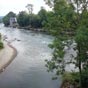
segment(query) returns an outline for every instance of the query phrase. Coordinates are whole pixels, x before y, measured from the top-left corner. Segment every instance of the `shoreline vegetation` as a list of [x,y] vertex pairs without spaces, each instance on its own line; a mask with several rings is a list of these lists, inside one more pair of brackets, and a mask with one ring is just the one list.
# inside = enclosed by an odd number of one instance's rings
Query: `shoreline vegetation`
[[42,33],[50,35],[50,32],[46,30],[45,30],[42,28],[30,28],[29,26],[25,27],[21,27],[19,26],[16,28],[21,29],[28,30],[38,33]]

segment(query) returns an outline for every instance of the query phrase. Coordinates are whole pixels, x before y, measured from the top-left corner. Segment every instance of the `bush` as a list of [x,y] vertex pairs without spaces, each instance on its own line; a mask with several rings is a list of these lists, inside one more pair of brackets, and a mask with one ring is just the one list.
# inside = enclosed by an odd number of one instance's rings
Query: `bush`
[[74,88],[79,88],[79,73],[77,72],[71,72],[73,73],[69,72],[71,73],[66,72],[63,76],[63,79],[64,85],[68,86],[66,85],[71,86],[71,85],[74,86]]
[[83,71],[82,74],[82,87],[84,88],[88,88],[88,69],[85,70],[87,71]]
[[[79,74],[80,73],[76,72],[69,73],[68,72],[64,74],[63,77],[63,82],[67,83],[65,82],[68,82],[71,86],[71,84],[75,86],[74,88],[79,88]],[[82,88],[88,88],[88,72],[87,68],[84,72],[82,69]]]
[[0,49],[4,48],[4,46],[2,42],[0,40]]

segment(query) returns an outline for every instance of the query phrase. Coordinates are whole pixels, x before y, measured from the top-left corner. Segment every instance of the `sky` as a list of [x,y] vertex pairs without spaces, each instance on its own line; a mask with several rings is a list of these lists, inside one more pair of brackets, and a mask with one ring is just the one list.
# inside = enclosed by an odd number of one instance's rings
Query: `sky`
[[26,10],[27,12],[27,10],[26,5],[29,4],[33,4],[33,7],[34,11],[33,11],[35,14],[39,12],[37,11],[39,11],[41,6],[45,7],[46,10],[49,10],[49,7],[45,4],[44,0],[0,0],[0,16],[5,16],[8,12],[12,11],[17,14],[21,11],[22,11]]

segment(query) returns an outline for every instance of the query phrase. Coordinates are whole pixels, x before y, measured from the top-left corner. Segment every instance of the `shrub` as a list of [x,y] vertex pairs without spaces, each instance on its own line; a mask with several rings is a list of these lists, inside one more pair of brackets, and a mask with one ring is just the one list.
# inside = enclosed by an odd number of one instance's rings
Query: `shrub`
[[64,81],[65,85],[71,86],[71,85],[75,87],[73,88],[79,88],[79,73],[77,72],[71,72],[73,73],[69,72],[71,73],[66,72],[65,74],[64,72],[63,79],[63,83]]
[[2,42],[0,40],[0,48],[1,50],[4,46]]

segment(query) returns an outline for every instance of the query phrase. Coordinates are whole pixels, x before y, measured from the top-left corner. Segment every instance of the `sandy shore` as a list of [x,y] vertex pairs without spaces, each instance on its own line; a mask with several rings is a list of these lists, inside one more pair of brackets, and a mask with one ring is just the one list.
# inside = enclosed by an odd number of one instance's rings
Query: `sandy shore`
[[3,72],[7,66],[11,63],[16,56],[17,54],[17,50],[12,46],[8,43],[4,42],[4,47],[1,51],[0,49],[0,72]]

